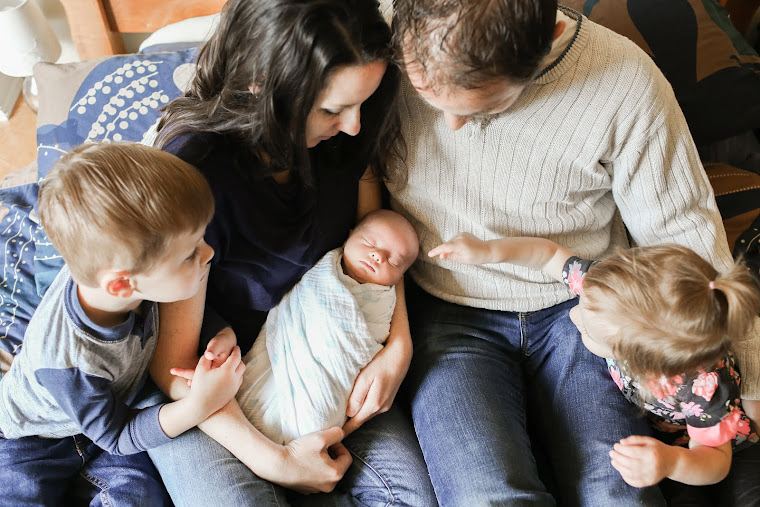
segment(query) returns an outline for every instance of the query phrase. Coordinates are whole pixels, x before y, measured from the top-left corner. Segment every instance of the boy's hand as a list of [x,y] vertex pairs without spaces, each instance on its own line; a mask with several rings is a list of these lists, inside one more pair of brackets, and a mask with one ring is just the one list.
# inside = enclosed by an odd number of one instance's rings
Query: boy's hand
[[[208,344],[203,356],[211,362],[211,368],[216,368],[223,364],[230,355],[236,344],[236,336],[233,330],[228,327],[219,332]],[[185,378],[188,386],[192,386],[192,381],[195,369],[174,367],[170,369],[170,374]]]
[[675,460],[670,446],[650,437],[634,435],[623,439],[618,443],[614,444],[614,448],[609,453],[612,465],[621,475],[624,481],[631,486],[641,488],[657,484],[663,479],[671,475]]
[[213,368],[210,360],[205,357],[201,357],[192,377],[193,382],[190,391],[189,398],[207,417],[226,405],[236,394],[242,382],[245,365],[241,359],[240,347],[235,346],[226,361],[217,368]]
[[442,259],[448,259],[465,264],[481,264],[491,262],[491,250],[485,241],[483,241],[468,233],[461,233],[450,240],[432,249],[428,254],[429,257],[439,257]]

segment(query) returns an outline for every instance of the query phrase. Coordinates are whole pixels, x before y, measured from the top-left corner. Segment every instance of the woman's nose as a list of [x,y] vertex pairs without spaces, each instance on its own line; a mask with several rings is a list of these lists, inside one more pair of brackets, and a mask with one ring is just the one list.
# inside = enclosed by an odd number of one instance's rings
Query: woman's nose
[[342,115],[340,127],[339,129],[348,135],[353,136],[357,135],[360,131],[361,126],[360,119],[360,110],[358,107],[353,110],[345,110],[343,115]]

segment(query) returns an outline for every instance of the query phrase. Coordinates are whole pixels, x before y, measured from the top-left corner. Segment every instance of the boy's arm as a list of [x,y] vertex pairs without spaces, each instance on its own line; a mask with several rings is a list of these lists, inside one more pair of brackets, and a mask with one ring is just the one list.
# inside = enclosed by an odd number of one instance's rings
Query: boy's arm
[[62,410],[81,428],[81,432],[101,448],[112,454],[121,455],[132,454],[170,442],[170,437],[165,434],[159,423],[159,412],[164,405],[159,405],[141,410],[131,408],[116,398],[112,389],[112,382],[108,379],[87,373],[77,368],[69,368],[59,369],[48,368],[35,371],[36,380],[48,390]]
[[612,466],[619,471],[625,482],[634,487],[644,487],[656,484],[665,478],[691,485],[704,485],[715,484],[726,477],[730,469],[732,454],[731,440],[718,447],[699,446],[692,438],[689,449],[665,444],[651,437],[634,435],[619,441],[610,452]]
[[447,259],[466,264],[480,264],[505,262],[539,270],[562,282],[562,270],[565,263],[572,255],[569,251],[552,241],[542,238],[523,237],[505,238],[483,241],[468,233],[462,233],[443,244],[436,247],[427,254],[431,257],[439,256],[443,259]]

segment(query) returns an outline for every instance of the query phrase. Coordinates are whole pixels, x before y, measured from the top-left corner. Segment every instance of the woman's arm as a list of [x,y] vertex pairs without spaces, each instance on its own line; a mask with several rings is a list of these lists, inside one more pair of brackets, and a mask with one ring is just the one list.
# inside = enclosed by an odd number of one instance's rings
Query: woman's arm
[[701,446],[692,439],[690,448],[667,445],[653,438],[644,436],[632,436],[619,441],[610,452],[612,466],[619,471],[625,482],[634,487],[644,487],[656,484],[665,478],[691,485],[704,485],[715,484],[726,477],[730,469],[732,454],[731,440],[718,447]]
[[[273,443],[259,432],[246,418],[234,398],[230,402],[203,422],[198,427],[228,450],[260,477],[301,492],[310,493],[321,491],[331,491],[350,465],[351,457],[342,445],[338,443],[343,437],[343,430],[336,428],[306,435],[284,446]],[[160,305],[160,326],[158,346],[151,366],[151,375],[159,387],[171,398],[175,400],[184,398],[190,391],[185,378],[171,374],[171,368],[189,369],[198,363],[197,350],[205,300],[205,283],[196,295],[188,300]],[[331,447],[334,458],[326,450]]]
[[[405,301],[403,280],[395,285],[396,297],[396,305],[391,321],[389,335],[382,350],[364,367],[355,381],[353,390],[349,398],[346,415],[350,418],[343,428],[346,434],[350,434],[374,416],[387,411],[391,406],[410,365],[412,353],[412,346]],[[380,182],[369,167],[359,183],[359,199],[357,209],[358,220],[368,213],[382,206]]]
[[509,263],[540,270],[559,281],[562,281],[562,270],[565,263],[572,255],[569,251],[552,241],[543,238],[525,237],[502,238],[486,241],[481,240],[468,233],[463,233],[434,248],[427,254],[431,257],[438,256],[442,259],[448,259],[465,264]]

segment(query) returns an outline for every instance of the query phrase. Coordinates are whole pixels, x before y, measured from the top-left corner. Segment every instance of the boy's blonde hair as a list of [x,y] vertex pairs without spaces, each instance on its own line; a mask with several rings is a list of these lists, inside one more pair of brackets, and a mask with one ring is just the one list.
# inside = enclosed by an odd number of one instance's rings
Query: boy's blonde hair
[[171,241],[179,235],[193,232],[205,227],[213,216],[214,208],[213,196],[205,178],[197,169],[173,155],[154,148],[135,143],[114,143],[104,144],[88,143],[74,148],[56,163],[41,185],[39,195],[39,213],[42,224],[53,245],[61,254],[77,283],[93,287],[98,285],[98,274],[103,270],[116,268],[135,273],[145,273],[163,258]]
[[690,249],[676,245],[662,245],[622,250],[593,266],[583,279],[583,292],[589,310],[597,312],[620,327],[610,346],[616,359],[624,363],[631,374],[641,377],[665,375],[669,377],[709,367],[724,357],[731,347],[733,339],[745,335],[760,310],[760,289],[754,277],[741,262],[737,262],[727,273],[719,274],[716,269]]

